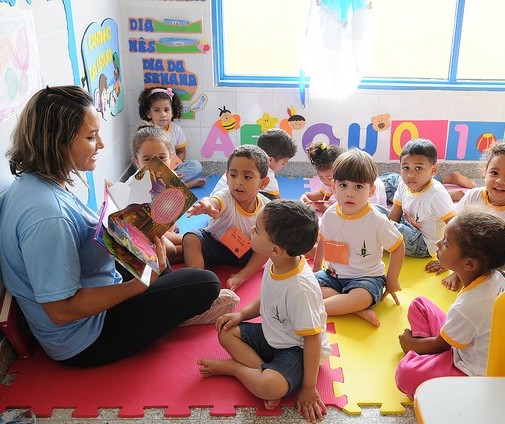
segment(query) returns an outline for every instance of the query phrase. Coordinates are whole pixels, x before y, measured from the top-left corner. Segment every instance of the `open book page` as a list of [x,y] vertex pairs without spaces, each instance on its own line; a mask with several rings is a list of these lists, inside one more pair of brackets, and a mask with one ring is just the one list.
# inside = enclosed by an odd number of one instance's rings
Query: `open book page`
[[[106,188],[104,207],[101,218],[107,236],[102,232],[101,240],[96,241],[105,248],[124,266],[135,276],[148,284],[150,278],[146,274],[146,268],[159,273],[158,263],[154,241],[155,237],[161,237],[172,227],[182,214],[198,199],[177,176],[157,157],[153,157],[147,164],[136,173],[134,178],[129,186],[125,187],[124,183],[118,183]],[[119,209],[111,212],[116,205]],[[131,256],[140,262],[133,261]]]

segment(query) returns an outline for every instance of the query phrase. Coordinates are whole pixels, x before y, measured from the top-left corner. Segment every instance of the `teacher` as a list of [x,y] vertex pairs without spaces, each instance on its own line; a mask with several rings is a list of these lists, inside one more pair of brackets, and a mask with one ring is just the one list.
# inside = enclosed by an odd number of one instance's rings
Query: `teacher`
[[134,354],[185,321],[208,310],[220,294],[219,278],[210,271],[189,268],[171,272],[167,263],[164,245],[160,239],[155,240],[161,275],[154,276],[149,287],[136,279],[124,281],[116,269],[114,260],[93,241],[99,217],[72,193],[72,174],[94,170],[99,152],[105,146],[99,134],[100,118],[89,94],[78,86],[58,86],[40,90],[27,102],[12,136],[12,145],[6,154],[9,160],[11,173],[16,177],[3,197],[0,215],[0,266],[5,286],[16,299],[36,339],[52,359],[74,366],[94,366],[112,362]]

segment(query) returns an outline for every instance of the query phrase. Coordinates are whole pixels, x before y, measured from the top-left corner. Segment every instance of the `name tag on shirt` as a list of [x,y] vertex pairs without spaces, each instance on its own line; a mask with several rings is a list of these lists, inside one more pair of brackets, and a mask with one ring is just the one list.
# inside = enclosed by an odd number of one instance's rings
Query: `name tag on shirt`
[[349,265],[349,251],[348,244],[344,242],[330,241],[324,241],[324,259],[329,262],[340,263],[340,264]]
[[226,231],[220,239],[220,242],[226,246],[231,251],[240,259],[246,252],[250,250],[251,246],[250,240],[237,226],[232,226]]

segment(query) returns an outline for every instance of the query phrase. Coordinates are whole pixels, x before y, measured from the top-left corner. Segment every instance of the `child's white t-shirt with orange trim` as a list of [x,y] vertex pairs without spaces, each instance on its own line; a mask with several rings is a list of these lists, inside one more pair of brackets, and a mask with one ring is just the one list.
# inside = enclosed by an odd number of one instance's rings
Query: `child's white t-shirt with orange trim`
[[431,179],[430,183],[421,191],[415,193],[411,191],[403,181],[400,181],[398,188],[395,193],[393,201],[394,204],[401,207],[403,212],[403,218],[408,220],[412,225],[420,231],[428,249],[429,254],[434,256],[436,251],[436,243],[443,237],[445,226],[445,221],[455,216],[456,212],[454,204],[446,188],[437,180]]
[[448,311],[445,324],[441,327],[440,336],[453,347],[454,365],[469,376],[482,376],[486,374],[492,316],[494,304],[497,296],[505,290],[505,278],[500,272],[496,271],[490,276],[481,276],[462,289]]
[[[369,203],[362,211],[353,215],[345,215],[338,204],[331,205],[325,212],[320,223],[320,243],[326,242],[323,246],[326,261],[330,269],[341,278],[352,278],[364,276],[381,276],[385,274],[385,265],[382,259],[384,249],[391,253],[402,244],[403,237],[397,228],[386,216],[375,209]],[[344,244],[347,254],[348,264],[331,261],[327,257],[327,243],[334,243]]]
[[255,225],[258,213],[263,206],[270,201],[268,198],[260,194],[257,195],[256,207],[254,211],[250,213],[243,210],[231,194],[228,187],[218,192],[212,197],[218,200],[221,206],[219,215],[216,219],[210,218],[207,227],[204,229],[211,234],[215,239],[219,240],[231,227],[235,226],[250,239],[251,229]]
[[464,207],[471,204],[475,204],[482,205],[488,208],[497,215],[504,219],[505,219],[505,206],[495,206],[491,204],[488,193],[485,187],[476,187],[466,192],[462,199],[456,204],[456,209],[458,212],[464,209]]
[[326,333],[326,323],[327,315],[325,311],[321,290],[312,270],[302,255],[299,265],[291,271],[281,274],[274,274],[271,260],[268,261],[265,267],[261,286],[260,309],[263,333],[270,346],[276,349],[283,349],[297,346],[304,347],[304,336],[321,334],[322,347],[320,360],[321,362],[332,353]]

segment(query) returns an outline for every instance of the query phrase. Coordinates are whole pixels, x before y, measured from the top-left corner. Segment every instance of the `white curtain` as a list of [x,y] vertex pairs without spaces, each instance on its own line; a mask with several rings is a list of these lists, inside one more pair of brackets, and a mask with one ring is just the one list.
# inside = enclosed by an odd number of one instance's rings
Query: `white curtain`
[[[303,71],[310,79],[310,98],[343,98],[351,94],[355,91],[372,56],[373,19],[371,2],[367,0],[314,0],[311,8],[303,51]],[[301,93],[303,99],[305,93]]]

